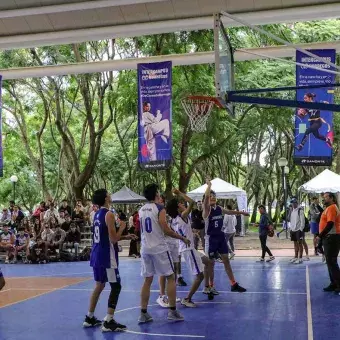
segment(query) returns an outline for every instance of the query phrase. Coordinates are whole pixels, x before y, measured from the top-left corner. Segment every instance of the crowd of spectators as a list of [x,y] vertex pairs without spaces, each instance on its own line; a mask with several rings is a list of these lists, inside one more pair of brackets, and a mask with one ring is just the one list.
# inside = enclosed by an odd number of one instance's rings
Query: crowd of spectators
[[[4,255],[5,263],[15,263],[20,260],[25,263],[46,263],[50,261],[75,260],[83,259],[80,252],[81,239],[86,227],[92,224],[94,215],[98,208],[92,204],[88,199],[85,204],[81,200],[77,200],[74,208],[72,208],[66,199],[61,202],[59,206],[53,201],[41,202],[32,214],[24,213],[18,205],[11,201],[8,208],[3,208],[0,220],[0,255]],[[88,250],[83,252],[84,255],[88,253]]]

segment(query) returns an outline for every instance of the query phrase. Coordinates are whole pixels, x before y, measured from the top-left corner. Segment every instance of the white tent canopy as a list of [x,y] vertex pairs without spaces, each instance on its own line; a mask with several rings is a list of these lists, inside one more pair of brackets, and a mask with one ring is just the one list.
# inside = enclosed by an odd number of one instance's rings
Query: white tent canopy
[[111,195],[111,199],[113,203],[128,204],[139,203],[144,202],[146,201],[145,197],[142,196],[134,192],[124,185],[119,191]]
[[339,193],[340,191],[340,175],[337,174],[327,169],[306,183],[302,185],[299,189],[300,191],[310,193],[319,193],[328,192]]
[[[242,189],[235,186],[219,178],[216,178],[211,181],[212,183],[212,190],[216,192],[217,198],[224,199],[237,199],[239,210],[247,210],[247,197],[246,192]],[[203,195],[206,191],[207,185],[205,184],[194,190],[189,192],[187,195],[193,199],[197,200],[201,200]]]

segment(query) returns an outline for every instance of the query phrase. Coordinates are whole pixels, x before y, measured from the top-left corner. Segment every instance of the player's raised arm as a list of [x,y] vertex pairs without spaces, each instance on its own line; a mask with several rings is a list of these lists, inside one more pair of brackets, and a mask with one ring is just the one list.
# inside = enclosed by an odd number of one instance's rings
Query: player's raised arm
[[165,235],[173,238],[178,239],[184,242],[185,244],[190,245],[190,240],[178,234],[170,228],[167,222],[166,217],[166,213],[165,209],[162,209],[159,213],[159,223]]
[[203,219],[205,219],[209,216],[210,210],[210,200],[211,188],[212,184],[210,180],[208,178],[206,182],[207,186],[206,191],[205,191],[203,203],[202,205],[203,211],[202,215]]
[[232,215],[240,215],[249,216],[249,213],[241,211],[235,210],[230,210],[223,208],[222,209],[223,214]]
[[192,199],[188,196],[185,194],[181,192],[177,189],[173,189],[173,194],[174,194],[182,198],[188,203],[188,208],[187,206],[186,210],[181,213],[182,218],[187,218],[188,216],[191,212],[195,203],[193,199]]
[[120,221],[120,226],[117,232],[115,225],[115,218],[113,213],[109,211],[107,213],[105,217],[105,221],[107,225],[109,236],[110,241],[114,244],[118,242],[121,238],[121,236],[123,232],[126,227],[126,223],[124,221]]

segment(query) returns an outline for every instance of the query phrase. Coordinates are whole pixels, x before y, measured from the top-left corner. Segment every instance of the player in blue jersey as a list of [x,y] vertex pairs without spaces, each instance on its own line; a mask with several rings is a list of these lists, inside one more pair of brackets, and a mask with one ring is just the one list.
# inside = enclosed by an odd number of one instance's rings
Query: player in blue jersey
[[95,309],[100,296],[105,286],[106,282],[110,282],[111,290],[108,301],[108,310],[102,328],[102,332],[119,331],[127,330],[126,326],[118,323],[113,319],[121,289],[121,282],[118,267],[118,241],[124,239],[134,239],[136,235],[121,236],[127,224],[122,220],[118,229],[115,226],[115,218],[113,213],[109,210],[111,202],[110,196],[106,189],[96,190],[93,196],[93,204],[97,205],[101,208],[95,213],[93,225],[93,243],[90,261],[91,268],[93,267],[94,278],[96,282],[96,286],[91,296],[90,302],[89,311],[85,318],[83,325],[85,327],[96,327],[103,323],[94,316]]
[[150,295],[150,290],[154,275],[166,276],[167,282],[167,292],[169,304],[168,320],[180,321],[184,320],[183,316],[176,310],[176,284],[174,272],[173,262],[170,255],[165,235],[177,239],[182,240],[185,244],[190,245],[190,240],[178,234],[169,227],[166,218],[166,212],[163,205],[159,204],[160,195],[158,187],[155,183],[145,186],[144,195],[148,202],[139,211],[139,215],[141,227],[141,255],[142,275],[144,278],[144,283],[141,292],[141,314],[138,320],[140,324],[152,321],[153,319],[147,311]]
[[[224,217],[225,214],[234,215],[240,215],[249,216],[249,214],[244,212],[227,210],[218,205],[217,204],[216,196],[215,192],[211,190],[211,184],[210,180],[207,180],[207,188],[203,198],[203,218],[205,221],[206,228],[205,245],[205,251],[211,262],[212,262],[220,255],[231,284],[231,292],[244,292],[247,290],[240,286],[235,280],[228,256],[228,246],[224,234],[222,230]],[[219,294],[216,290],[214,294]]]

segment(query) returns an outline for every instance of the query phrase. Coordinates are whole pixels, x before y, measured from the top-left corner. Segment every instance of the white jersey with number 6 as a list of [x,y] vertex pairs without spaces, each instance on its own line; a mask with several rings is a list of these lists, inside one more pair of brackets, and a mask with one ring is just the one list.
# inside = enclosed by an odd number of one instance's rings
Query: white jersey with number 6
[[188,216],[186,220],[186,222],[180,215],[178,216],[172,220],[172,224],[173,228],[177,231],[177,233],[186,238],[191,242],[190,246],[187,246],[183,241],[179,241],[179,252],[181,253],[187,250],[195,249],[194,248],[194,238],[192,229],[191,225],[191,221]]
[[159,223],[159,212],[165,208],[163,206],[155,203],[146,203],[139,211],[139,216],[141,232],[141,254],[159,254],[168,250],[166,239],[162,229]]

